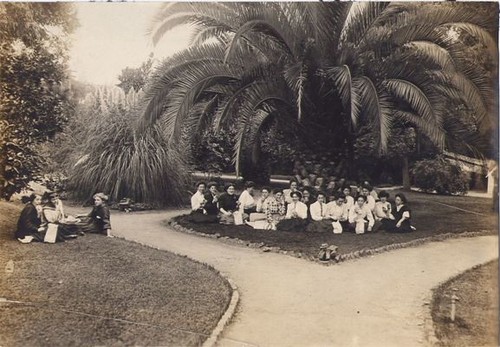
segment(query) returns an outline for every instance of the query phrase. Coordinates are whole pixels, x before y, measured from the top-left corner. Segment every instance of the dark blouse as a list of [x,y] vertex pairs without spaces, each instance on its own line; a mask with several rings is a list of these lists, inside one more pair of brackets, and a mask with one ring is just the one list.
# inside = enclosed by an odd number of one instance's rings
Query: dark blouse
[[410,216],[410,219],[405,219],[402,223],[400,229],[407,232],[411,231],[411,221],[410,223],[411,217],[411,210],[405,205],[403,205],[398,212],[397,209],[394,205],[394,208],[392,209],[392,213],[395,218],[394,221],[397,223],[402,217],[404,212],[409,212]]
[[15,234],[16,238],[23,238],[28,235],[36,233],[41,224],[41,220],[38,215],[36,208],[32,203],[26,204],[21,213],[18,221],[16,233]]
[[101,231],[103,231],[107,229],[111,229],[110,218],[110,212],[108,206],[104,205],[99,205],[101,206],[94,206],[92,210],[89,214],[89,216],[99,229]]
[[215,203],[214,201],[214,197],[212,193],[209,192],[205,194],[204,197],[207,202],[205,203],[204,208],[206,211],[208,215],[217,215],[218,213],[218,206],[219,198],[215,199]]
[[219,208],[223,208],[225,211],[232,212],[237,210],[237,205],[238,197],[236,194],[230,195],[226,193],[225,193],[220,196],[219,201]]

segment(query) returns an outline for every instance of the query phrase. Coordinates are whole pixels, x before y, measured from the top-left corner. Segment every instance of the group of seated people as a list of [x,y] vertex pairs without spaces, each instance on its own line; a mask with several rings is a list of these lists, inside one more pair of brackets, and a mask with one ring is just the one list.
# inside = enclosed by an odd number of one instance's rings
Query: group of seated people
[[410,232],[415,229],[410,222],[411,217],[406,198],[403,194],[396,194],[394,209],[388,200],[389,195],[385,190],[378,193],[367,182],[357,187],[355,198],[352,193],[352,187],[346,184],[328,192],[317,190],[310,186],[306,186],[299,190],[299,184],[295,178],[290,181],[289,188],[284,190],[278,189],[272,190],[267,187],[263,187],[258,198],[254,197],[255,184],[250,181],[245,183],[244,189],[239,196],[235,194],[235,184],[229,184],[225,186],[225,192],[219,196],[217,184],[213,182],[206,184],[202,182],[196,183],[197,191],[192,195],[190,220],[195,223],[246,224],[256,229],[261,229],[291,231],[326,232],[341,233],[345,231],[353,231],[359,234],[381,230],[389,232]]
[[89,214],[85,215],[70,216],[65,214],[63,204],[57,192],[47,192],[42,195],[34,194],[22,197],[22,201],[25,205],[19,217],[15,234],[15,238],[22,243],[29,243],[35,241],[52,243],[61,242],[81,236],[85,235],[85,233],[98,233],[110,236],[110,228],[111,230],[109,209],[106,204],[108,197],[102,193],[98,193],[93,196],[94,204],[93,208]]

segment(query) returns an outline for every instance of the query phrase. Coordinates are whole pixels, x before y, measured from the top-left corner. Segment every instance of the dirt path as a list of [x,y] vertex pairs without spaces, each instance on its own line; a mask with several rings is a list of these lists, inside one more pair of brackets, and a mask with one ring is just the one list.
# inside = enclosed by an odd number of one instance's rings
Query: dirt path
[[423,322],[424,318],[424,301],[429,299],[431,289],[441,282],[473,266],[498,257],[498,238],[494,236],[458,239],[425,245],[417,248],[402,249],[336,266],[326,267],[299,259],[272,253],[262,253],[256,250],[224,244],[218,241],[177,232],[160,225],[162,221],[179,212],[118,214],[112,216],[113,233],[118,236],[190,257],[209,264],[231,277],[239,288],[241,297],[238,311],[219,342],[220,346],[408,346],[426,346]]

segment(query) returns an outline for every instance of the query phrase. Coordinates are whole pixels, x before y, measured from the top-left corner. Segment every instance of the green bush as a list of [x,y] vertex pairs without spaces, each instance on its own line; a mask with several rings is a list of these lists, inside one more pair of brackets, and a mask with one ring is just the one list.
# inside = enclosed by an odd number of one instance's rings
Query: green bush
[[432,192],[434,191],[439,194],[465,194],[468,190],[468,184],[469,178],[467,174],[462,171],[461,167],[450,163],[447,159],[442,156],[438,156],[434,159],[427,159],[416,162],[411,171],[414,178],[414,182],[417,187],[427,192]]

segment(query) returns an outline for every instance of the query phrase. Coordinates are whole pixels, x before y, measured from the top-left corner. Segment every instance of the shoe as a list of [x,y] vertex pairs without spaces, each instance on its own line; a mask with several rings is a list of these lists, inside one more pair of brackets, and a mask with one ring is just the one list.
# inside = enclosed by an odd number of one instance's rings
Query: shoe
[[18,238],[18,242],[19,241],[24,244],[30,243],[33,239],[33,236],[26,236],[23,238]]
[[79,236],[75,234],[68,234],[70,235],[66,235],[65,237],[70,239],[72,238],[76,238]]
[[409,227],[414,231],[418,230],[415,228],[417,227],[412,226]]

